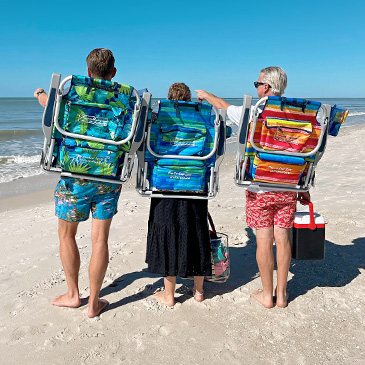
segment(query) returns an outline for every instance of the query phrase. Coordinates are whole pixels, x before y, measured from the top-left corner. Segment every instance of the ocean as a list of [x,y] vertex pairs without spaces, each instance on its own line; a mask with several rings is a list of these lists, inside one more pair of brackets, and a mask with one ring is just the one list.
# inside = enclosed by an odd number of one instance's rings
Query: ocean
[[[41,123],[43,113],[43,109],[35,98],[0,98],[0,193],[2,184],[45,173],[39,168],[40,155],[43,145],[43,135]],[[365,125],[365,98],[344,98],[318,99],[312,98],[315,100],[332,105],[336,104],[348,108],[350,112],[345,124],[342,128],[357,125]],[[234,105],[242,105],[242,98],[226,98],[227,102]],[[231,143],[236,139],[231,139]],[[158,99],[152,99],[153,102]],[[238,130],[234,127],[234,131]]]

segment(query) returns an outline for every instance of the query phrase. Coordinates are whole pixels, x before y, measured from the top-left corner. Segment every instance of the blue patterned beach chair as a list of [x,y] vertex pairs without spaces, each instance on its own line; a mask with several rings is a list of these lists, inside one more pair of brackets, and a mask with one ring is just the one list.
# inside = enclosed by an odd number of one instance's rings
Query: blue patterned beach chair
[[147,125],[146,138],[137,153],[138,160],[137,191],[143,196],[152,197],[210,199],[214,197],[218,190],[218,172],[225,150],[226,129],[225,122],[225,111],[215,109],[212,105],[193,102],[166,100],[160,100],[152,106],[153,111]]
[[[43,117],[43,129],[45,140],[41,160],[41,165],[45,171],[62,173],[60,175],[122,184],[130,177],[133,165],[135,153],[142,141],[151,95],[147,91],[141,97],[133,87],[115,82],[75,75],[67,77],[60,83],[60,74],[53,74],[49,94],[49,98]],[[70,82],[69,90],[65,90],[65,85]]]
[[236,185],[244,187],[255,186],[261,189],[270,189],[301,192],[308,191],[314,182],[316,165],[323,155],[325,148],[328,134],[337,135],[339,126],[345,121],[348,112],[344,109],[313,101],[273,96],[262,98],[252,108],[252,96],[245,95],[242,116],[238,134],[238,147],[235,172]]

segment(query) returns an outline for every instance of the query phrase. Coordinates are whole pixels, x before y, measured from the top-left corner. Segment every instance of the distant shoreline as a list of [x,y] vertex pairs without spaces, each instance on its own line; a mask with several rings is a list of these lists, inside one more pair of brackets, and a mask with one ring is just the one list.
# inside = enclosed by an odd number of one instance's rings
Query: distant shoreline
[[[332,100],[337,99],[354,100],[358,99],[363,100],[365,100],[365,97],[308,97],[302,96],[300,97],[295,97],[297,98],[305,99],[310,100]],[[0,96],[0,99],[27,99],[37,101],[33,96]],[[219,95],[219,97],[220,97],[226,100],[241,100],[244,98],[242,97],[227,97]],[[165,99],[166,97],[167,96],[158,97],[154,97],[152,93],[152,99],[160,100],[161,99]],[[197,101],[198,99],[193,97],[192,99],[193,101]],[[253,99],[257,99],[256,95]],[[289,97],[293,97],[295,96],[286,96]],[[250,95],[252,94],[248,94],[246,95]]]

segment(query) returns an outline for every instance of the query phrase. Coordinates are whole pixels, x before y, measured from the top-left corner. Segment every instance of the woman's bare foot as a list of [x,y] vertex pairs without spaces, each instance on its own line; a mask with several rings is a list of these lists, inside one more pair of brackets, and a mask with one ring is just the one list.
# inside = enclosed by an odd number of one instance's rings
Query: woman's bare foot
[[89,303],[88,317],[91,318],[93,318],[97,316],[106,308],[109,303],[107,300],[103,299],[98,299],[97,305],[95,306],[94,306]]
[[284,308],[288,305],[289,293],[287,292],[283,293],[285,294],[278,295],[277,293],[277,289],[275,289],[276,305],[277,306],[283,308]]
[[198,302],[202,302],[204,299],[204,292],[199,292],[196,290],[194,290],[194,299]]
[[154,298],[167,306],[172,307],[175,305],[175,300],[173,296],[172,297],[167,295],[166,291],[159,291],[154,294]]
[[251,295],[252,299],[253,298],[265,307],[268,308],[272,308],[274,305],[273,300],[273,296],[268,295],[268,296],[264,294],[265,293],[261,290],[255,290]]
[[52,305],[62,307],[67,307],[76,308],[80,307],[81,303],[81,301],[79,295],[71,296],[67,293],[66,294],[58,296],[55,297],[51,302]]

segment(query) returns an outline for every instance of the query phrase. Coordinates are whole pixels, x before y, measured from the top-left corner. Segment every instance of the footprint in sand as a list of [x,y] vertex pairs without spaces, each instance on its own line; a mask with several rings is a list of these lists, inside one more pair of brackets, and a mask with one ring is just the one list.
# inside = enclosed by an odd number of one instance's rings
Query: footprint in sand
[[145,333],[141,333],[134,336],[133,337],[132,341],[135,342],[136,346],[136,352],[140,353],[145,351],[145,347],[143,341],[144,343],[144,338],[146,335]]
[[40,334],[45,332],[45,331],[42,327],[32,326],[21,326],[12,332],[10,341],[12,342],[21,340],[30,336],[36,336]]
[[[165,304],[160,303],[160,302],[153,298],[151,299],[149,298],[145,300],[144,299],[143,304],[148,308],[146,309],[151,311],[158,312],[162,312],[168,310],[173,310],[174,308],[175,307],[170,307],[165,305]],[[176,307],[176,304],[175,305]]]
[[57,346],[62,345],[71,341],[74,337],[75,336],[71,333],[69,328],[64,328],[63,330],[59,332],[60,333],[52,337],[44,342],[44,348]]
[[169,336],[172,332],[172,330],[168,327],[170,326],[164,325],[162,326],[158,329],[158,334],[161,336],[166,337],[164,336]]

